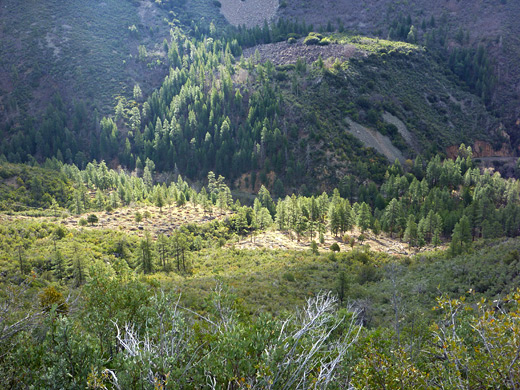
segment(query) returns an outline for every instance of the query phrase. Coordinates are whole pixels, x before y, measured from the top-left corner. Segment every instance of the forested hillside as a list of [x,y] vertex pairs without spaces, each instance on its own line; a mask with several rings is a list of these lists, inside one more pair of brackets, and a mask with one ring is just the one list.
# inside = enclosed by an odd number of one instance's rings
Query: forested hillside
[[[520,133],[517,121],[520,117],[519,104],[519,74],[517,65],[520,58],[520,46],[518,42],[519,26],[517,22],[520,6],[518,2],[509,0],[488,0],[477,2],[469,0],[453,0],[434,2],[424,0],[399,2],[391,1],[363,2],[348,0],[324,1],[317,5],[310,1],[300,0],[282,0],[277,14],[283,18],[299,20],[325,29],[330,25],[338,25],[343,29],[377,36],[416,42],[427,46],[433,50],[439,50],[444,56],[451,57],[450,65],[470,89],[482,96],[489,106],[501,120],[516,147]],[[474,56],[482,48],[488,53],[488,61],[481,62],[481,55]],[[457,61],[451,62],[456,57]]]
[[[388,168],[382,185],[360,186],[348,180],[330,194],[308,197],[291,195],[275,201],[264,186],[251,208],[234,201],[223,177],[209,173],[206,186],[197,192],[180,177],[169,185],[153,185],[150,164],[141,178],[108,169],[105,163],[87,165],[85,171],[53,160],[41,168],[2,164],[2,226],[0,230],[4,310],[1,318],[2,384],[6,388],[26,385],[93,388],[203,386],[246,388],[269,388],[271,382],[292,388],[312,388],[314,382],[326,388],[372,385],[398,380],[406,388],[438,387],[456,377],[470,386],[497,380],[484,369],[492,360],[507,384],[517,384],[516,342],[518,293],[504,297],[518,285],[520,206],[518,181],[479,171],[472,162],[470,149],[461,147],[457,161],[434,158],[426,164],[419,159],[405,169],[397,162]],[[305,243],[302,251],[274,249],[240,250],[234,247],[243,239],[254,241],[266,230],[286,235],[291,240]],[[367,242],[401,240],[412,250],[402,255],[371,251]],[[456,356],[462,356],[472,368],[469,375],[461,376]],[[299,314],[290,315],[296,304],[305,306]],[[384,376],[374,365],[385,360]],[[467,326],[479,329],[479,334],[466,333]],[[24,199],[26,209],[10,200]],[[297,373],[305,373],[306,378],[294,380]],[[484,349],[493,338],[493,351]],[[499,364],[490,353],[500,354]],[[292,353],[286,343],[296,347]]]
[[[411,158],[420,153],[429,155],[460,143],[487,142],[497,149],[509,147],[499,121],[490,114],[478,98],[462,89],[457,76],[449,70],[449,66],[419,46],[341,34],[309,34],[310,25],[281,21],[273,25],[250,29],[220,29],[218,24],[195,21],[188,27],[180,4],[163,20],[171,34],[157,46],[157,67],[170,69],[161,87],[149,94],[150,89],[136,82],[125,86],[128,93],[114,96],[115,107],[103,117],[101,108],[94,113],[78,100],[73,111],[58,93],[52,98],[42,118],[9,125],[2,143],[2,152],[11,162],[28,162],[52,157],[82,167],[93,159],[105,159],[111,167],[121,166],[128,170],[141,169],[147,159],[154,161],[157,171],[176,171],[192,179],[200,179],[210,169],[233,180],[240,178],[239,186],[258,190],[260,184],[273,186],[278,177],[289,188],[333,186],[346,174],[353,174],[361,179],[382,177],[385,161],[366,148],[373,147],[390,160]],[[282,59],[269,58],[269,45],[286,40],[294,53]],[[382,139],[383,146],[374,145],[352,130],[359,123]],[[142,3],[138,10],[157,17],[171,6]],[[133,63],[144,63],[151,60],[145,45],[141,45]],[[99,78],[93,83],[86,79],[90,86],[106,91],[111,88]],[[131,43],[143,36],[129,31]],[[148,63],[149,72],[143,69],[136,74],[154,74]],[[314,49],[315,56],[307,56],[308,47]],[[174,16],[184,17],[184,24]],[[336,56],[338,50],[348,54]],[[392,153],[384,153],[390,146]],[[308,177],[317,178],[309,183]]]
[[[0,10],[0,386],[6,389],[394,389],[516,389],[520,387],[520,163],[515,156],[514,97],[505,104],[505,84],[515,79],[515,72],[501,73],[517,55],[506,48],[512,35],[500,22],[520,15],[513,1],[481,2],[489,14],[480,18],[466,0],[443,4],[331,1],[185,0],[131,0],[18,2],[6,0]],[[470,20],[485,30],[468,30]]]

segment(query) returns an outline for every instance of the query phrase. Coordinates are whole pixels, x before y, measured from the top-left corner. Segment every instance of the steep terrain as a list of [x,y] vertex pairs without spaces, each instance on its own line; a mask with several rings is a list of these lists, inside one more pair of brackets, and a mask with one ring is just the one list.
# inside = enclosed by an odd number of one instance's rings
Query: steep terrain
[[[294,18],[314,25],[316,29],[331,22],[334,28],[339,26],[348,30],[385,37],[389,35],[400,18],[410,16],[411,23],[417,28],[418,39],[425,41],[426,35],[434,33],[437,40],[441,39],[444,46],[450,50],[463,44],[475,47],[480,44],[488,49],[494,60],[494,72],[497,82],[493,97],[493,108],[502,119],[516,146],[520,132],[520,103],[520,73],[517,65],[520,61],[520,25],[518,21],[520,14],[520,2],[508,0],[501,1],[489,0],[476,2],[471,0],[452,0],[435,2],[424,0],[398,2],[387,0],[381,1],[325,0],[318,3],[305,0],[285,0],[278,11],[278,16],[284,18]],[[464,39],[459,39],[462,32]],[[402,37],[406,38],[407,30]]]
[[278,0],[221,0],[221,11],[228,22],[236,26],[240,26],[253,27],[258,25],[262,25],[265,21],[270,22],[276,16],[276,12],[278,8]]
[[[511,155],[510,142],[503,120],[485,107],[492,82],[480,79],[487,69],[485,51],[460,55],[449,62],[435,50],[419,45],[339,33],[308,34],[311,27],[282,21],[248,30],[225,28],[224,16],[234,23],[233,16],[248,17],[250,27],[277,10],[277,1],[263,5],[262,13],[254,1],[238,2],[164,2],[111,0],[86,9],[82,4],[51,2],[40,8],[14,3],[0,10],[3,17],[2,39],[1,102],[5,110],[1,153],[14,162],[30,162],[51,157],[83,167],[91,160],[107,160],[112,167],[120,166],[132,170],[141,167],[148,159],[154,162],[158,171],[175,171],[197,180],[211,170],[234,180],[246,174],[251,180],[238,186],[258,188],[255,178],[268,185],[267,176],[275,174],[270,187],[280,178],[288,188],[333,186],[347,174],[378,180],[385,172],[383,154],[389,161],[449,150],[463,142],[478,147],[478,156]],[[387,17],[382,22],[366,10],[352,8],[366,33],[387,23],[392,37],[407,40],[394,31],[409,28],[407,20],[399,19],[400,6],[385,10]],[[452,46],[451,21],[447,16],[427,19],[430,8],[426,8],[414,40],[420,43],[441,32]],[[277,12],[280,17],[295,17],[304,10],[308,23],[319,23],[330,15],[327,1],[309,10],[307,3],[282,2]],[[464,74],[458,61],[471,65],[474,54],[480,78],[467,87],[453,72]],[[351,25],[336,18],[322,29],[343,31]],[[335,13],[341,16],[351,6],[348,2],[340,3]],[[161,85],[161,79],[168,71],[168,76]],[[506,12],[501,5],[496,12]]]
[[[517,143],[507,104],[500,105],[505,80],[514,80],[514,49],[501,56],[498,47],[510,45],[510,33],[519,7],[510,0],[426,4],[426,0],[390,2],[262,0],[158,0],[24,1],[5,0],[0,7],[0,389],[65,389],[381,389],[520,388],[520,183],[511,145]],[[276,15],[297,16],[303,11],[305,22],[276,19]],[[459,27],[473,24],[482,34]],[[472,19],[480,9],[486,17]]]
[[[3,2],[0,11],[1,26],[0,31],[0,104],[3,108],[2,124],[16,126],[28,116],[38,117],[49,103],[53,94],[59,94],[67,101],[84,102],[90,118],[95,108],[101,113],[105,113],[115,106],[117,95],[131,96],[134,85],[139,84],[145,94],[149,93],[165,74],[165,68],[162,62],[164,55],[159,45],[169,32],[169,27],[163,20],[167,13],[146,0],[135,5],[128,1],[120,0],[97,1],[93,3],[73,0],[64,2],[51,0],[40,4],[30,1],[21,2],[8,0]],[[146,47],[147,55],[139,57],[138,45]]]

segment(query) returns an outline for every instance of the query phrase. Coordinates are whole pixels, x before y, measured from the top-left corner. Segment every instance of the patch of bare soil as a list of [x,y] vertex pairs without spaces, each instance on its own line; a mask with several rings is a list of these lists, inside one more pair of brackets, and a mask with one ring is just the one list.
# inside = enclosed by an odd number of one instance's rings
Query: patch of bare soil
[[[149,206],[133,207],[117,209],[111,212],[106,212],[88,213],[88,215],[93,214],[97,216],[99,221],[92,226],[90,224],[84,228],[118,230],[143,236],[146,231],[150,232],[153,237],[162,234],[168,235],[181,226],[193,223],[199,224],[221,219],[232,215],[232,212],[214,209],[211,214],[205,213],[202,207],[193,205],[189,203],[182,207],[163,207],[162,211],[158,208],[154,206]],[[68,228],[78,228],[78,222],[80,218],[87,218],[87,215],[68,217],[61,222]],[[143,220],[137,224],[135,216],[138,211],[143,217]],[[144,217],[144,216],[149,213],[149,218]]]
[[19,221],[37,220],[41,220],[42,221],[46,219],[44,218],[38,218],[21,215],[0,214],[0,224],[3,223]]
[[269,60],[276,65],[295,63],[300,57],[308,63],[316,61],[321,54],[323,60],[330,58],[336,58],[345,61],[353,57],[358,53],[354,45],[332,44],[326,46],[310,45],[304,45],[301,39],[292,45],[286,42],[281,42],[270,44],[265,44],[245,49],[243,53],[244,57],[247,58],[255,55],[257,49],[262,62]]
[[265,20],[269,22],[276,16],[279,4],[278,0],[220,0],[221,4],[221,12],[230,24],[237,26],[245,25],[247,27],[252,27],[263,24]]
[[397,127],[399,133],[408,144],[415,150],[421,150],[420,145],[417,141],[414,135],[410,132],[405,124],[398,118],[387,112],[383,112],[383,117],[384,121],[394,125]]
[[355,122],[348,118],[345,119],[349,126],[347,130],[349,133],[353,135],[361,141],[368,147],[372,147],[382,154],[387,157],[390,162],[393,162],[397,159],[404,164],[405,158],[401,151],[394,146],[391,141],[390,138],[376,131],[363,126],[360,124]]
[[[356,228],[347,234],[345,238],[354,238],[354,246],[351,246],[349,242],[345,242],[342,238],[335,237],[329,233],[325,234],[325,239],[324,244],[318,244],[318,250],[321,252],[330,252],[330,246],[334,243],[338,244],[341,252],[345,252],[350,251],[362,245],[369,247],[371,251],[388,253],[388,254],[400,256],[410,256],[422,252],[428,251],[433,249],[432,247],[414,248],[409,248],[408,244],[402,242],[385,234],[375,235],[372,231],[367,231],[363,233]],[[312,240],[308,237],[299,239],[292,233],[269,230],[264,232],[246,237],[238,242],[233,244],[228,244],[227,247],[233,247],[236,249],[248,249],[291,250],[310,250],[310,245]],[[317,235],[315,235],[314,240],[318,241]]]
[[[197,224],[223,219],[232,215],[231,211],[224,211],[214,208],[211,213],[205,213],[201,206],[195,206],[188,202],[184,207],[163,207],[162,210],[154,206],[143,206],[119,208],[111,212],[91,212],[78,216],[72,216],[62,219],[54,217],[32,217],[20,215],[14,215],[0,214],[0,222],[8,222],[34,220],[61,223],[66,227],[72,229],[76,229],[80,228],[78,223],[81,218],[87,219],[88,215],[93,214],[98,217],[98,222],[92,225],[89,224],[82,228],[89,229],[103,229],[116,230],[141,236],[147,231],[155,238],[160,234],[168,235],[181,226],[193,223]],[[143,216],[142,222],[137,223],[135,216],[138,211]],[[148,218],[143,217],[149,214]]]

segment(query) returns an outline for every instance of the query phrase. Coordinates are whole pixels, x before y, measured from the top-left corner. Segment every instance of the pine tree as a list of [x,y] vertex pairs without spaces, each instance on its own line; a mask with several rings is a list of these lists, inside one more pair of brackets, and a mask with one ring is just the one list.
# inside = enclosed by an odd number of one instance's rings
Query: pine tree
[[157,238],[157,250],[159,257],[159,263],[161,264],[163,271],[166,271],[168,267],[168,242],[166,236],[163,234],[159,234]]
[[276,222],[278,230],[283,231],[287,230],[287,211],[286,202],[280,199],[277,204],[276,213]]
[[353,226],[352,209],[348,200],[344,199],[341,203],[339,208],[340,228],[341,232],[344,233],[351,230]]
[[148,166],[145,166],[143,174],[143,180],[147,188],[151,188],[153,184],[153,181],[152,174]]
[[162,207],[164,207],[164,201],[162,193],[163,192],[159,189],[157,192],[157,194],[155,204],[160,210],[161,215],[162,213]]
[[73,264],[73,274],[75,281],[76,287],[83,285],[85,281],[85,277],[83,253],[80,249],[77,243],[74,243],[74,254],[75,258]]
[[271,215],[266,207],[261,207],[258,213],[256,213],[256,218],[258,225],[259,229],[263,230],[270,226],[273,222]]
[[98,189],[96,192],[95,201],[96,207],[98,211],[104,210],[105,206],[105,198],[103,193]]
[[247,208],[245,207],[241,207],[238,211],[235,221],[235,228],[238,234],[241,235],[245,235],[247,232],[248,225],[247,214]]
[[472,238],[470,225],[469,220],[466,216],[463,216],[455,226],[452,236],[452,240],[450,246],[450,253],[454,256],[460,254],[471,244]]
[[346,298],[346,294],[348,290],[347,279],[346,275],[344,271],[342,271],[339,273],[337,290],[339,301],[340,299],[340,303],[343,303],[344,299]]
[[336,236],[337,236],[341,225],[341,220],[339,210],[339,205],[337,205],[331,204],[330,210],[329,213],[329,228],[330,232]]
[[405,242],[408,242],[410,247],[417,246],[418,242],[418,227],[415,221],[415,217],[411,214],[408,219],[406,229],[404,233],[404,238],[403,238]]
[[152,273],[153,269],[152,243],[151,241],[150,234],[146,231],[145,237],[141,241],[139,248],[140,253],[139,254],[139,260],[142,271],[146,274]]
[[426,242],[431,243],[436,237],[436,242],[440,236],[442,229],[442,218],[436,213],[432,210],[430,210],[427,216],[421,219],[418,226],[420,238],[421,236]]
[[56,251],[55,256],[53,263],[53,271],[56,278],[60,281],[61,281],[65,278],[66,274],[66,268],[65,259],[61,252],[60,250]]
[[135,84],[133,90],[133,94],[134,100],[138,101],[142,99],[142,92],[140,87],[139,84]]
[[362,232],[364,232],[369,228],[371,224],[372,216],[370,208],[368,204],[364,202],[361,205],[359,214],[358,219],[358,225]]
[[270,193],[265,187],[263,184],[260,189],[258,194],[258,198],[263,207],[267,208],[273,218],[275,217],[276,212],[276,208],[275,204],[272,199]]
[[177,207],[183,207],[186,203],[186,198],[184,194],[184,192],[180,192],[178,196],[177,201],[176,203]]
[[383,215],[383,226],[384,230],[389,231],[392,237],[394,232],[400,230],[401,220],[401,206],[398,200],[395,198],[390,201],[390,202],[386,208]]
[[171,240],[173,253],[176,259],[177,265],[177,269],[180,273],[182,267],[185,272],[186,270],[186,263],[185,258],[186,254],[185,253],[188,248],[188,243],[187,238],[185,234],[177,230],[172,236]]

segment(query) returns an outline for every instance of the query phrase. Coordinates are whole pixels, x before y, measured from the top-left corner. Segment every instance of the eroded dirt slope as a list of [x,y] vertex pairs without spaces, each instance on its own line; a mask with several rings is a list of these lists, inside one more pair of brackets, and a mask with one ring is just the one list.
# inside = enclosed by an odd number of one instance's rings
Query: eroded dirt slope
[[229,23],[236,26],[240,26],[244,25],[250,27],[263,24],[266,21],[271,21],[276,15],[279,3],[278,0],[220,0],[221,4],[221,12],[225,17]]

